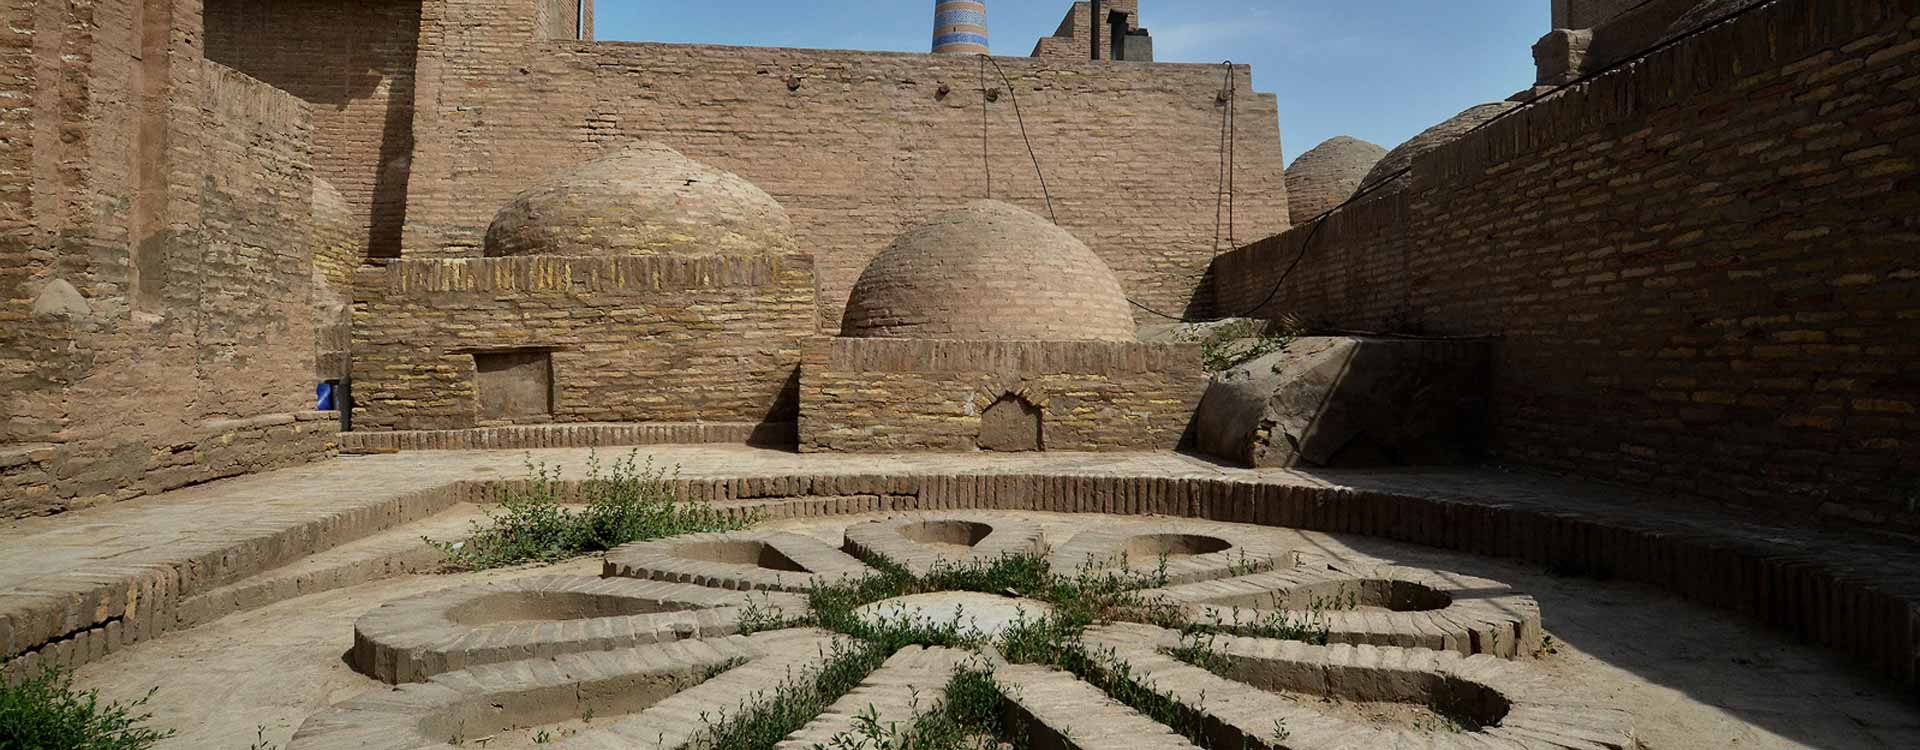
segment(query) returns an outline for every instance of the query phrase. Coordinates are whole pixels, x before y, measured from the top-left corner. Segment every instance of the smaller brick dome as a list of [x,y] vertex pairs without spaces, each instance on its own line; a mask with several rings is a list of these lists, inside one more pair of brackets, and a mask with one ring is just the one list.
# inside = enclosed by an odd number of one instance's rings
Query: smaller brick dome
[[1100,258],[1074,236],[1033,213],[1001,202],[983,200],[940,214],[902,234],[868,266],[854,288],[845,314],[844,337],[986,340],[1087,340],[1132,341],[1137,338],[1130,308],[1117,277]]
[[[1411,166],[1417,156],[1456,141],[1468,132],[1520,104],[1515,102],[1505,101],[1474,106],[1425,131],[1390,151],[1368,173],[1358,189],[1364,190],[1387,180],[1395,174]],[[1385,188],[1390,193],[1398,188]]]
[[783,251],[792,248],[791,220],[778,202],[744,178],[692,161],[672,149],[656,143],[644,143],[559,174],[518,195],[498,212],[486,235],[486,257],[533,255],[702,255]]
[[1285,173],[1292,222],[1302,224],[1333,208],[1352,196],[1367,174],[1387,153],[1386,149],[1373,143],[1346,136],[1338,136],[1324,142],[1298,157]]

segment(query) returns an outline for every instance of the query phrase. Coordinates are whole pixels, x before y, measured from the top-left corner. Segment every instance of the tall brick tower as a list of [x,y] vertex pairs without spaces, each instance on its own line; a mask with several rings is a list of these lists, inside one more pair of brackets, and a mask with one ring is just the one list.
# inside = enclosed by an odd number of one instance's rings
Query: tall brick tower
[[989,43],[985,0],[936,0],[932,51],[936,54],[989,54]]

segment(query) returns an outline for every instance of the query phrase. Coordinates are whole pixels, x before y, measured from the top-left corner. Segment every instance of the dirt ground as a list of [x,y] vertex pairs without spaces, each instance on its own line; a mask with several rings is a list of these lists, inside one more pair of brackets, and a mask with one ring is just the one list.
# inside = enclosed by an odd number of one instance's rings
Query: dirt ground
[[[1306,534],[1328,553],[1366,555],[1401,564],[1445,569],[1506,582],[1539,599],[1554,647],[1532,662],[1578,691],[1590,691],[1633,712],[1640,738],[1649,750],[1912,750],[1920,747],[1920,705],[1902,701],[1901,693],[1822,651],[1792,642],[1720,611],[1699,607],[1644,586],[1554,577],[1537,568],[1363,539]],[[159,750],[256,750],[257,732],[264,726],[267,747],[282,748],[304,718],[324,707],[384,686],[353,672],[341,658],[351,646],[353,621],[386,601],[480,580],[559,573],[598,575],[598,561],[585,560],[547,568],[392,579],[290,600],[136,646],[78,670],[79,683],[116,700],[136,699],[158,686],[148,707],[157,726],[180,732]],[[832,541],[853,518],[783,525]],[[1031,514],[1052,530],[1071,526],[1062,515]]]

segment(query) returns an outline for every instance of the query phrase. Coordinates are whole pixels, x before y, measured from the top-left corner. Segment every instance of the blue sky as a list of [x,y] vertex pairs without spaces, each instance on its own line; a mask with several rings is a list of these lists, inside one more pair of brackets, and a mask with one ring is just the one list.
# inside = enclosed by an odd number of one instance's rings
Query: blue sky
[[[1155,36],[1157,60],[1187,62],[1217,62],[1228,59],[1253,65],[1256,89],[1278,95],[1285,152],[1289,160],[1329,137],[1347,134],[1390,147],[1470,106],[1505,98],[1532,83],[1531,45],[1550,28],[1550,0],[1141,0],[1143,20]],[[932,0],[597,0],[600,39],[926,52],[931,38]],[[1068,0],[987,0],[995,54],[1027,55],[1038,37],[1052,33],[1065,13]]]

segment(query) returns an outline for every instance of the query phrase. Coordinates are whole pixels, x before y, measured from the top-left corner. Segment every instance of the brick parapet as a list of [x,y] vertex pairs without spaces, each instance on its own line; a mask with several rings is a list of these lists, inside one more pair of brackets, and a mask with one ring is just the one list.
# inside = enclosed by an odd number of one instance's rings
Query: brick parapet
[[1919,238],[1920,115],[1912,107],[1920,86],[1920,20],[1912,3],[1782,0],[1544,101],[1416,159],[1408,193],[1367,199],[1328,218],[1321,230],[1301,227],[1224,257],[1215,266],[1217,310],[1238,312],[1262,301],[1311,236],[1304,261],[1260,315],[1296,314],[1341,328],[1503,336],[1497,363],[1494,450],[1504,460],[1674,492],[1907,528],[1920,527],[1920,487],[1905,468],[1920,463],[1920,386],[1903,374],[1920,366],[1910,299],[1920,284],[1909,249]]
[[800,438],[802,451],[978,451],[984,411],[1010,393],[1040,410],[1046,450],[1098,451],[1179,448],[1207,383],[1198,345],[1088,342],[931,341],[866,339],[815,339],[805,349],[801,374]]
[[483,259],[404,260],[358,273],[354,331],[356,428],[370,430],[461,430],[493,426],[480,417],[474,354],[502,351],[549,352],[553,395],[550,414],[525,416],[508,423],[778,423],[794,421],[794,380],[803,341],[814,335],[814,261],[807,255],[770,256],[538,257]]

